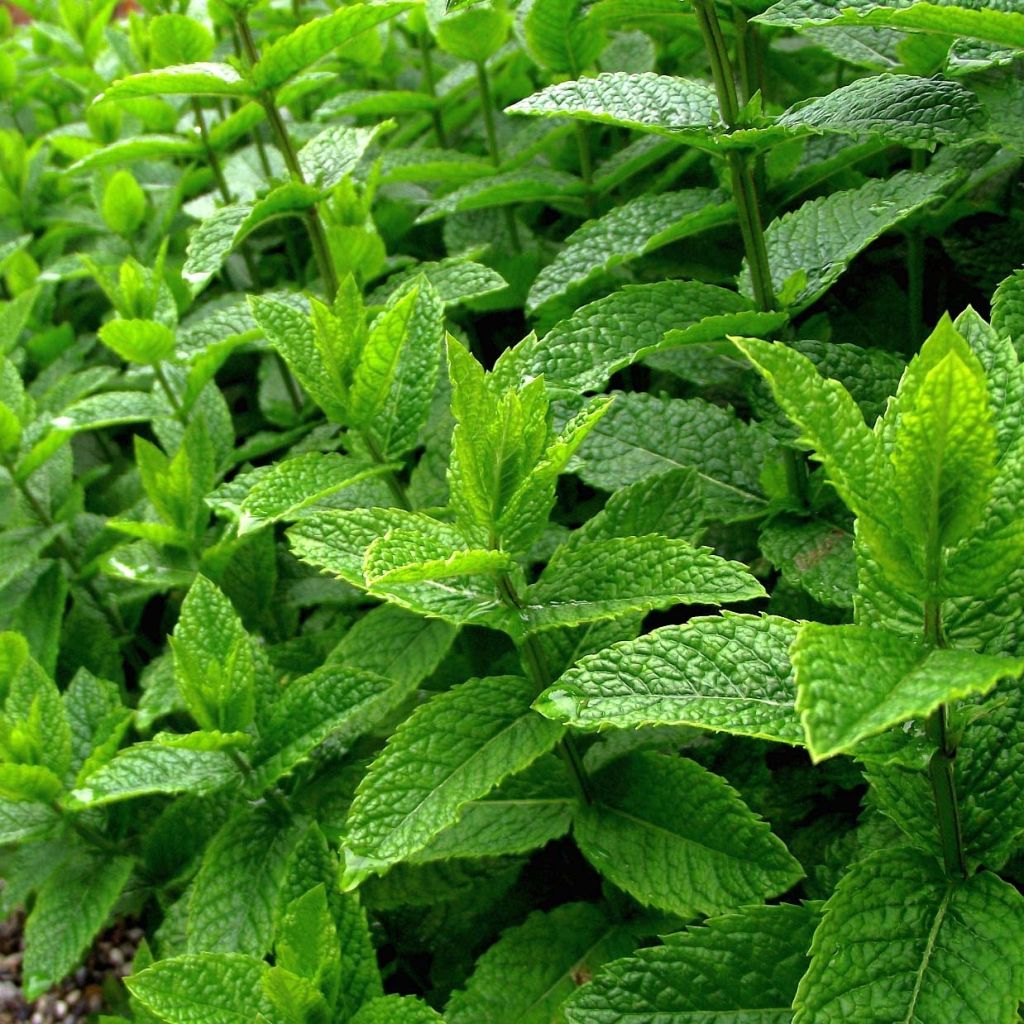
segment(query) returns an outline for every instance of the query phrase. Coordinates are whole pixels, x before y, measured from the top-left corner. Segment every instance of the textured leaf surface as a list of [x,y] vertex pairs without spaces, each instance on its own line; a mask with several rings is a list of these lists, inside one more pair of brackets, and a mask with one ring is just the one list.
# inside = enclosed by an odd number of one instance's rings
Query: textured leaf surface
[[792,1024],[791,1002],[808,963],[806,954],[818,917],[806,908],[790,904],[752,907],[707,921],[706,925],[668,936],[664,945],[641,950],[602,969],[593,982],[572,995],[564,1007],[567,1024],[623,1024],[628,1021],[658,1024]]
[[1018,353],[1024,348],[1024,271],[1018,270],[1000,283],[993,297],[991,320],[992,326],[999,334],[1009,336],[1014,343]]
[[866,626],[827,626],[809,622],[801,627],[791,652],[798,686],[797,702],[813,758],[821,759],[853,748],[858,741],[905,720],[924,717],[940,705],[991,690],[999,680],[1024,673],[1024,659],[1010,659],[951,649],[928,649],[904,635]]
[[249,86],[232,66],[223,63],[202,62],[168,67],[142,73],[118,80],[106,89],[101,98],[107,100],[170,94],[226,96],[245,96],[249,91]]
[[520,771],[556,744],[563,729],[538,717],[530,708],[533,692],[530,682],[514,676],[476,678],[435,697],[417,710],[396,731],[359,786],[350,813],[344,848],[343,887],[351,888],[371,873],[378,873],[426,845],[430,839],[457,820],[460,808],[467,802],[483,796],[506,777]]
[[171,747],[155,742],[136,743],[80,782],[71,795],[82,804],[95,805],[111,803],[139,796],[161,793],[169,794],[185,792],[200,794],[213,791],[233,782],[240,783],[240,773],[228,754],[217,750],[195,750]]
[[550,70],[575,75],[592,64],[603,46],[604,38],[596,18],[582,14],[580,0],[534,0],[523,20],[523,32],[529,54],[537,62]]
[[188,952],[236,952],[260,956],[269,951],[273,937],[282,889],[290,858],[302,833],[294,821],[281,819],[275,809],[264,806],[245,807],[217,833],[207,848],[191,891],[188,920]]
[[937,143],[960,143],[982,128],[985,118],[981,106],[974,94],[955,82],[904,75],[883,74],[858,80],[786,113],[779,120],[780,124],[808,127],[818,131],[854,135],[876,134],[893,143],[933,148]]
[[448,193],[429,205],[417,219],[417,223],[428,223],[451,214],[528,202],[549,202],[561,195],[570,196],[581,194],[583,186],[579,179],[563,172],[533,166],[526,170],[513,170],[474,180]]
[[152,134],[139,136],[129,139],[117,140],[101,147],[78,160],[68,169],[70,173],[89,171],[108,166],[122,166],[137,160],[147,160],[163,157],[184,158],[197,156],[202,150],[199,144],[181,136]]
[[632,950],[636,940],[628,925],[613,922],[597,907],[588,903],[569,903],[548,912],[535,911],[519,926],[509,929],[480,958],[464,989],[456,991],[445,1008],[445,1020],[451,1024],[547,1024],[560,1018],[559,1008],[563,1001],[576,990],[580,979],[592,976],[602,964]]
[[335,453],[310,452],[276,462],[266,473],[262,474],[238,506],[238,531],[241,535],[279,520],[293,518],[303,509],[351,485],[382,472],[381,468]]
[[764,597],[764,589],[741,563],[727,561],[706,548],[697,548],[688,542],[653,534],[640,537],[615,538],[579,544],[563,555],[556,554],[538,581],[526,593],[526,614],[532,628],[548,628],[558,625],[570,625],[683,603],[714,604]]
[[535,279],[527,298],[526,309],[532,313],[551,300],[587,283],[601,273],[685,237],[730,220],[735,216],[734,207],[719,190],[697,188],[679,192],[639,196],[617,207],[597,220],[589,221],[570,235],[560,253]]
[[721,339],[730,334],[776,330],[785,320],[783,315],[750,311],[748,301],[734,292],[701,282],[665,281],[652,284],[628,286],[602,299],[586,305],[554,326],[543,338],[528,337],[512,354],[517,369],[522,377],[543,375],[550,385],[561,386],[575,393],[602,389],[613,373],[660,349]]
[[578,475],[588,484],[609,491],[659,473],[690,466],[697,470],[709,517],[742,520],[762,513],[766,502],[758,479],[772,446],[771,439],[756,428],[741,422],[732,412],[701,400],[670,399],[642,393],[617,394],[609,412],[595,427],[581,448]]
[[132,995],[161,1019],[173,1024],[288,1024],[288,1020],[275,1009],[264,989],[264,983],[270,969],[264,961],[237,953],[207,953],[179,956],[158,961],[141,972],[126,979],[125,983]]
[[686,725],[796,744],[803,743],[803,731],[795,709],[796,688],[787,651],[796,634],[796,625],[782,618],[728,615],[720,617],[700,617],[681,625],[663,627],[631,641],[616,644],[582,660],[539,697],[534,706],[542,713],[577,729],[637,728],[649,725]]
[[962,882],[946,879],[934,861],[910,850],[884,850],[855,865],[843,878],[826,907],[811,948],[812,961],[796,995],[794,1024],[890,1024],[894,1021],[947,1024],[968,1020],[1011,1023],[1024,990],[1020,967],[1024,929],[1024,900],[1013,888],[986,871]]
[[374,999],[364,1005],[352,1019],[351,1024],[443,1024],[443,1017],[416,997],[391,995]]
[[570,117],[670,135],[681,129],[707,128],[718,122],[718,102],[710,83],[649,73],[634,74],[612,72],[553,85],[507,108],[507,113]]
[[344,177],[353,171],[371,144],[385,126],[379,125],[369,128],[357,128],[344,125],[332,125],[308,141],[298,153],[299,164],[307,181],[323,190],[329,190],[342,181]]
[[857,584],[853,538],[849,531],[824,520],[805,521],[787,517],[776,519],[761,532],[761,550],[787,578],[797,583],[817,600],[825,604],[848,608],[852,606]]
[[265,51],[253,69],[253,78],[256,85],[263,89],[275,89],[293,76],[351,39],[413,6],[411,2],[393,2],[358,3],[305,23],[271,44]]
[[803,873],[781,843],[723,780],[689,759],[641,752],[620,759],[594,776],[595,802],[579,810],[573,832],[581,851],[607,879],[643,903],[684,917],[721,912],[741,904],[760,901],[787,890]]
[[[888,179],[873,179],[856,189],[838,192],[809,202],[767,225],[765,240],[773,284],[777,293],[787,293],[786,283],[793,277],[798,285],[786,304],[794,314],[808,307],[835,283],[855,256],[878,237],[942,195],[954,180],[951,174],[919,174],[905,170]],[[750,293],[749,269],[745,267],[739,279],[740,290]]]
[[131,872],[133,864],[131,858],[83,853],[79,849],[41,887],[26,924],[23,981],[26,999],[35,999],[77,966],[81,957],[107,919]]

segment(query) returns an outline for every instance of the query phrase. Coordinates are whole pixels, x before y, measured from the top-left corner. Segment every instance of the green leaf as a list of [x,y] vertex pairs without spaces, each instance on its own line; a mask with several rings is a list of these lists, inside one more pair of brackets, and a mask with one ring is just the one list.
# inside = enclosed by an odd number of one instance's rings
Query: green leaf
[[345,665],[327,664],[288,683],[261,725],[259,742],[254,760],[254,785],[264,789],[305,759],[322,743],[334,734],[339,742],[347,742],[373,727],[407,698],[418,680],[415,676],[395,680]]
[[755,426],[743,423],[733,412],[699,399],[670,399],[644,393],[613,393],[615,399],[607,416],[597,424],[581,448],[577,473],[587,484],[610,491],[660,473],[690,467],[697,470],[708,517],[727,521],[755,517],[764,513],[766,502],[758,479],[772,449],[772,440]]
[[527,51],[536,62],[551,71],[577,75],[583,70],[592,66],[604,45],[605,38],[597,19],[591,16],[589,11],[582,13],[580,0],[533,0],[523,19],[522,25]]
[[171,747],[155,742],[139,742],[122,751],[114,759],[80,781],[71,796],[81,805],[96,806],[153,794],[193,793],[198,794],[213,792],[231,783],[239,785],[241,781],[239,770],[229,755],[219,750],[199,750]]
[[332,890],[331,905],[339,938],[341,955],[340,990],[336,1014],[343,1020],[345,1013],[352,1015],[364,1004],[383,995],[381,976],[366,914],[356,893],[339,894],[332,885],[328,887]]
[[78,160],[67,169],[69,174],[91,171],[110,166],[122,167],[126,164],[138,161],[164,158],[190,158],[198,156],[202,152],[200,143],[180,136],[151,134],[110,142]]
[[107,182],[104,188],[101,204],[101,212],[106,226],[115,233],[128,238],[136,232],[145,218],[147,201],[145,193],[131,173],[123,168],[114,173]]
[[175,345],[175,335],[166,325],[152,320],[130,319],[115,319],[108,322],[101,327],[98,333],[101,341],[125,361],[152,365],[169,358],[173,353]]
[[506,359],[511,360],[522,379],[543,374],[548,385],[576,393],[602,389],[612,374],[656,351],[725,338],[748,327],[772,332],[786,321],[783,314],[753,312],[742,295],[712,285],[686,281],[664,281],[659,283],[629,286],[583,307],[554,326],[543,338],[527,337]]
[[260,956],[269,952],[280,911],[281,894],[292,856],[302,833],[302,827],[294,820],[282,819],[275,808],[243,806],[220,830],[207,847],[191,890],[187,931],[189,952],[237,952]]
[[1018,270],[1002,281],[997,288],[992,300],[991,324],[994,330],[1002,336],[1008,336],[1013,342],[1018,354],[1024,347],[1024,270]]
[[[373,291],[367,299],[369,305],[383,304],[387,298],[405,284],[421,276],[431,285],[445,309],[506,288],[509,283],[492,268],[460,256],[433,262],[418,263],[408,269],[390,277],[386,283]],[[420,303],[424,298],[424,287],[420,284]]]
[[1023,954],[1024,901],[1017,891],[986,871],[964,881],[947,879],[933,859],[900,848],[880,851],[854,866],[843,878],[827,904],[811,948],[811,965],[796,994],[794,1024],[840,1021],[862,1024],[889,1024],[893,1021],[917,1021],[928,1024],[969,1019],[1011,1023],[1024,990],[1019,963]]
[[25,953],[23,965],[23,985],[26,999],[33,1000],[74,970],[96,934],[106,922],[132,871],[133,861],[129,858],[76,850],[40,888],[25,927]]
[[849,531],[825,520],[804,520],[793,517],[778,517],[762,530],[760,540],[761,551],[783,574],[787,579],[796,583],[820,603],[850,609],[857,588],[856,565],[852,536]]
[[263,985],[271,969],[264,961],[237,953],[203,953],[173,957],[158,961],[141,972],[125,979],[125,984],[133,996],[161,1019],[172,1024],[287,1024],[287,1020],[274,1007]]
[[556,258],[538,274],[530,289],[526,304],[527,312],[535,312],[549,302],[586,285],[604,273],[674,242],[731,220],[736,216],[734,206],[720,190],[695,188],[679,192],[637,196],[601,217],[587,222],[570,235]]
[[457,822],[440,833],[424,848],[409,858],[411,863],[426,863],[456,859],[485,858],[528,852],[564,835],[570,828],[575,800],[562,763],[553,755],[544,755],[523,772],[510,778],[484,798],[464,803]]
[[1024,17],[1011,2],[1004,0],[976,5],[962,0],[914,0],[899,6],[875,0],[782,0],[754,19],[766,24],[784,27],[796,27],[842,23],[890,26],[894,28],[935,33],[947,36],[966,36],[1024,49]]
[[712,85],[701,81],[671,77],[648,72],[637,74],[612,72],[553,85],[505,109],[509,113],[572,118],[609,124],[671,136],[685,129],[705,129],[719,121],[718,101]]
[[[444,301],[428,276],[416,276],[410,291],[415,294],[406,327],[406,337],[399,354],[387,397],[373,424],[373,434],[385,458],[397,458],[405,455],[419,443],[421,433],[427,422],[438,378],[444,334]],[[468,278],[459,288],[460,297],[467,287],[471,295],[482,284],[470,285]]]
[[111,84],[94,102],[161,95],[215,96],[240,97],[249,95],[250,86],[234,68],[228,64],[211,62],[199,62],[145,72],[121,79]]
[[[275,963],[296,976],[309,980],[320,990],[329,1004],[334,1005],[340,988],[342,961],[338,935],[328,902],[325,885],[319,884],[289,904],[280,921],[275,944]],[[351,895],[345,899],[356,899]]]
[[418,290],[414,285],[410,290],[394,298],[374,322],[369,332],[354,374],[349,399],[349,414],[353,425],[365,428],[371,427],[387,401],[396,377],[402,354],[411,333],[412,318],[417,304]]
[[720,617],[698,617],[681,624],[659,628],[634,640],[619,643],[586,657],[537,698],[534,706],[543,714],[576,729],[637,728],[652,725],[684,725],[800,745],[804,735],[795,707],[796,688],[788,651],[796,633],[796,624],[774,616],[760,617],[727,613]]
[[924,718],[942,704],[990,691],[1000,679],[1019,676],[1024,670],[1024,659],[1011,659],[969,651],[927,647],[910,637],[875,627],[847,625],[834,627],[808,622],[801,626],[791,651],[798,686],[797,703],[813,759],[820,760],[854,748],[859,741],[909,719]]
[[[954,181],[953,173],[926,174],[904,171],[885,179],[871,179],[859,188],[836,192],[809,202],[769,224],[765,232],[765,241],[773,284],[777,293],[790,295],[785,305],[791,314],[798,313],[812,304],[832,286],[856,255],[876,239],[940,197]],[[751,289],[749,269],[745,266],[738,280],[739,289],[748,295]],[[795,287],[787,282],[798,281]]]
[[[563,730],[538,716],[529,709],[534,692],[531,683],[518,677],[502,676],[471,680],[430,700],[400,725],[359,786],[351,809],[343,849],[342,888],[352,888],[372,873],[382,874],[387,868],[423,848],[435,836],[457,820],[462,805],[485,795],[506,777],[516,773],[554,747]],[[440,734],[447,738],[443,750],[435,742]]]
[[443,1018],[426,1004],[412,996],[389,995],[374,999],[364,1005],[352,1019],[350,1024],[443,1024]]
[[444,1009],[447,1024],[547,1024],[560,1018],[559,1007],[577,988],[581,979],[588,979],[606,962],[631,952],[637,942],[634,930],[629,924],[610,921],[598,906],[582,902],[568,903],[547,912],[536,911],[528,916],[523,924],[507,930],[479,959],[464,988],[456,991]]
[[557,203],[559,197],[572,197],[580,195],[584,189],[582,182],[574,176],[563,172],[535,166],[525,169],[517,169],[473,180],[447,193],[427,206],[417,219],[417,224],[429,223],[452,214],[529,202]]
[[308,141],[298,153],[299,163],[305,178],[311,184],[323,190],[330,190],[355,169],[374,140],[391,126],[388,122],[368,128],[359,128],[342,125],[332,125]]
[[383,467],[367,464],[355,458],[334,453],[307,452],[307,453],[278,461],[262,473],[238,505],[238,534],[241,536],[280,520],[299,518],[298,514],[304,509],[339,491],[383,472]]
[[215,585],[201,574],[196,577],[185,598],[172,640],[177,687],[190,713],[201,727],[229,732],[246,728],[254,714],[254,687],[255,671],[251,642],[234,607]]
[[266,49],[252,71],[254,84],[261,90],[274,90],[295,75],[357,36],[414,6],[413,2],[396,2],[390,0],[382,3],[358,3],[304,23],[285,36],[276,40]]
[[0,767],[0,798],[12,801],[26,801],[50,804],[61,794],[64,788],[60,777],[48,768],[41,765],[30,764],[2,763]]
[[424,534],[416,530],[392,529],[368,548],[364,560],[363,569],[366,585],[371,588],[383,583],[406,583],[449,579],[458,576],[486,575],[509,570],[515,565],[507,552],[491,549],[451,550],[450,545],[441,538]]
[[643,903],[683,917],[719,913],[745,903],[759,902],[788,890],[803,874],[783,845],[725,781],[689,759],[652,753],[629,754],[593,776],[594,802],[579,808],[573,832],[582,853],[606,879]]
[[58,826],[59,816],[50,806],[33,803],[0,799],[0,845],[23,843],[46,838]]
[[686,541],[653,534],[639,537],[614,538],[575,545],[562,556],[557,550],[538,582],[526,591],[524,614],[533,630],[617,617],[627,613],[666,608],[676,604],[714,604],[758,598],[766,593],[741,563],[727,561],[706,548],[698,548]]
[[938,143],[954,144],[962,143],[979,132],[985,121],[985,114],[975,95],[955,82],[907,75],[884,74],[860,79],[819,98],[801,104],[782,115],[777,123],[795,127],[807,127],[819,132],[857,136],[877,135],[892,143],[934,149]]
[[213,34],[200,21],[180,14],[160,14],[150,19],[148,23],[152,60],[157,66],[178,65],[209,60],[214,50]]
[[252,314],[271,346],[280,353],[303,388],[334,422],[346,422],[346,409],[335,380],[325,361],[325,357],[317,343],[312,321],[308,313],[284,302],[250,295],[249,303]]
[[791,904],[748,907],[735,913],[709,919],[705,925],[667,936],[664,945],[643,949],[602,969],[593,981],[572,994],[562,1009],[568,1024],[611,1024],[630,1019],[670,1024],[708,1024],[726,1020],[740,1024],[792,1024],[791,1002],[808,963],[806,954],[818,917],[807,908]]

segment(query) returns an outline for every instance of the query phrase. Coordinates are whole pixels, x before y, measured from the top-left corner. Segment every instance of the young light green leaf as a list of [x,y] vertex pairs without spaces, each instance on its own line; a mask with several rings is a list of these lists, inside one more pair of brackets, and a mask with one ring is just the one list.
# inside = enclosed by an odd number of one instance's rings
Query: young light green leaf
[[259,956],[269,952],[280,911],[281,893],[293,854],[302,834],[302,826],[293,819],[282,819],[275,809],[257,805],[242,807],[220,830],[207,847],[191,890],[187,931],[189,952],[236,952]]
[[447,1024],[549,1024],[560,1017],[559,1008],[565,999],[577,989],[581,978],[589,978],[605,963],[631,951],[638,940],[629,924],[612,921],[595,904],[566,903],[548,912],[537,911],[529,915],[524,923],[508,930],[479,959],[464,988],[455,991],[444,1010]]
[[129,857],[113,856],[76,850],[40,888],[25,927],[25,953],[23,965],[23,981],[25,997],[32,1001],[75,969],[80,958],[106,921],[132,872],[133,860]]
[[[523,769],[554,746],[562,732],[561,727],[542,719],[529,709],[534,690],[529,682],[518,677],[502,676],[470,680],[422,705],[398,728],[359,786],[350,813],[344,844],[343,888],[352,888],[372,873],[382,874],[387,868],[427,845],[432,838],[457,821],[462,805],[485,795],[506,777]],[[446,735],[444,750],[437,748],[436,736]]]
[[167,67],[130,76],[112,83],[95,101],[164,95],[214,96],[239,97],[248,95],[251,88],[235,68],[228,64],[211,62],[199,62],[190,64]]
[[241,954],[209,952],[171,957],[158,961],[139,973],[125,979],[126,986],[133,996],[162,1020],[172,1024],[250,1024],[255,1021],[268,1024],[294,1024],[275,1008],[264,988],[264,983],[271,969],[263,960]]
[[457,576],[486,575],[511,570],[515,564],[507,552],[490,549],[453,550],[439,538],[411,530],[396,530],[392,529],[368,548],[364,558],[363,571],[367,586],[372,588],[380,584],[418,582],[449,579]]
[[720,190],[696,188],[678,192],[639,196],[617,207],[598,219],[587,222],[566,239],[565,246],[552,262],[537,275],[527,297],[526,311],[535,312],[549,302],[597,278],[600,274],[678,240],[731,220],[736,215],[733,205]]
[[[276,964],[293,974],[311,981],[321,992],[329,1005],[335,1005],[341,982],[342,961],[338,933],[329,907],[325,885],[321,883],[289,904],[280,921],[274,946]],[[354,900],[356,896],[349,896],[345,899]]]
[[592,983],[571,994],[562,1011],[568,1024],[607,1024],[632,1019],[671,1024],[710,1024],[717,1020],[731,1020],[738,1024],[791,1024],[791,1003],[808,962],[806,952],[819,917],[806,907],[784,904],[749,907],[666,937],[664,945],[643,949],[602,969]]
[[553,85],[507,108],[508,113],[574,118],[616,125],[670,136],[684,129],[706,129],[719,121],[718,101],[712,85],[704,82],[649,73],[634,74],[612,72]]
[[517,169],[473,180],[446,194],[428,205],[416,220],[418,224],[429,223],[451,214],[528,202],[545,202],[557,204],[559,197],[572,197],[582,193],[585,187],[577,177],[559,171],[533,166],[527,169]]
[[796,624],[774,616],[759,617],[726,613],[720,617],[698,617],[680,625],[662,627],[631,641],[622,642],[584,658],[538,698],[533,706],[543,714],[576,729],[637,728],[652,725],[684,725],[800,745],[804,735],[795,707],[796,688],[788,651],[796,633]]
[[[904,171],[885,179],[872,179],[856,189],[837,192],[809,202],[769,224],[765,232],[765,241],[773,284],[777,293],[790,295],[785,304],[791,314],[798,313],[812,304],[832,286],[856,255],[881,235],[940,197],[954,181],[953,173],[926,174]],[[751,289],[749,270],[745,265],[738,282],[740,290],[749,295]]]
[[209,60],[214,50],[214,38],[209,29],[198,20],[179,14],[160,14],[150,19],[148,26],[153,61],[157,66],[179,65]]
[[942,704],[991,690],[1000,679],[1019,676],[1024,670],[1024,659],[1005,658],[968,651],[926,647],[913,638],[875,627],[852,625],[832,626],[809,622],[801,626],[791,651],[798,689],[796,706],[802,718],[812,758],[820,760],[854,748],[859,741],[909,719],[925,717]]
[[573,832],[582,853],[610,881],[643,903],[685,917],[718,913],[745,903],[758,902],[785,891],[802,877],[802,870],[783,845],[725,781],[689,759],[642,752],[619,759],[593,777],[594,802],[579,808]]
[[351,1020],[351,1024],[444,1024],[443,1018],[425,1003],[412,996],[389,995],[376,998],[365,1004]]
[[50,805],[59,797],[64,788],[60,777],[48,768],[36,764],[2,763],[0,767],[0,798],[16,802],[27,801]]
[[533,630],[617,617],[623,614],[665,608],[681,603],[713,604],[754,599],[766,595],[762,587],[742,564],[725,560],[707,548],[698,548],[686,541],[652,534],[639,537],[614,538],[577,544],[563,555],[557,551],[539,580],[526,593],[524,614]]
[[173,353],[175,345],[175,334],[164,324],[151,320],[127,319],[117,319],[106,322],[97,333],[101,341],[125,361],[146,364],[156,364],[170,357]]
[[227,732],[245,729],[253,718],[255,670],[251,642],[237,613],[230,602],[212,582],[200,574],[196,578],[184,600],[172,640],[177,685],[180,693],[194,719],[203,729],[217,729]]
[[954,82],[941,79],[916,77],[911,75],[884,74],[857,80],[824,96],[799,105],[781,116],[778,124],[807,127],[820,132],[853,135],[878,135],[890,142],[907,146],[933,148],[940,143],[953,144],[962,143],[981,130],[986,116],[974,93]]
[[613,393],[615,399],[607,416],[597,424],[581,448],[577,473],[587,484],[613,492],[621,486],[672,470],[691,467],[697,470],[708,517],[729,521],[761,516],[767,502],[758,479],[774,445],[770,437],[754,426],[743,423],[733,412],[699,399],[671,399],[643,393]]
[[82,157],[69,167],[67,173],[72,174],[95,170],[110,166],[122,167],[136,161],[158,159],[164,157],[189,159],[197,156],[202,152],[201,143],[180,136],[151,134],[111,142]]
[[383,132],[390,128],[391,122],[368,128],[360,128],[343,125],[332,125],[308,141],[298,153],[299,164],[307,181],[313,185],[326,191],[331,189],[354,170],[374,140]]
[[946,878],[934,860],[912,850],[881,850],[853,867],[842,879],[827,905],[811,946],[811,964],[796,994],[794,1024],[817,1024],[828,1019],[883,1024],[898,1021],[941,1022],[968,1019],[1011,1023],[1024,990],[1018,964],[1024,952],[1024,901],[1016,890],[986,871],[965,881]]
[[272,43],[264,52],[252,71],[254,85],[261,90],[273,90],[284,84],[290,78],[352,39],[414,6],[412,2],[389,0],[381,3],[358,3],[340,9],[328,15],[305,22],[288,34]]
[[593,65],[606,40],[598,20],[588,11],[582,12],[580,0],[533,0],[522,21],[522,29],[528,53],[539,64],[551,71],[575,76]]

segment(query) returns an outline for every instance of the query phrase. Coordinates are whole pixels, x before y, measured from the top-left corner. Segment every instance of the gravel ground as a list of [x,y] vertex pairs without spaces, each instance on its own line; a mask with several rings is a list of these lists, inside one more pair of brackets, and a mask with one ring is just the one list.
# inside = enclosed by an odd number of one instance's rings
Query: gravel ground
[[142,929],[121,922],[100,935],[81,967],[74,974],[32,1003],[25,1002],[21,989],[22,940],[22,916],[15,915],[0,926],[0,1024],[55,1024],[75,1024],[105,1010],[104,986],[110,986],[114,979],[128,974],[135,950],[143,935]]

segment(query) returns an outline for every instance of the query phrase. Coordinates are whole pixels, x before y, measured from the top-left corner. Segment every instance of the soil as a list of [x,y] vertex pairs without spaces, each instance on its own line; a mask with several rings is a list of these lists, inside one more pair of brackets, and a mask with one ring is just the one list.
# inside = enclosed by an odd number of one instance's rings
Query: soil
[[23,915],[16,914],[0,925],[0,1024],[57,1024],[83,1024],[89,1016],[108,1011],[106,995],[119,978],[129,974],[136,947],[143,937],[143,931],[130,922],[119,922],[99,936],[79,969],[52,989],[31,1003],[25,1001],[22,992],[21,979],[23,939]]

